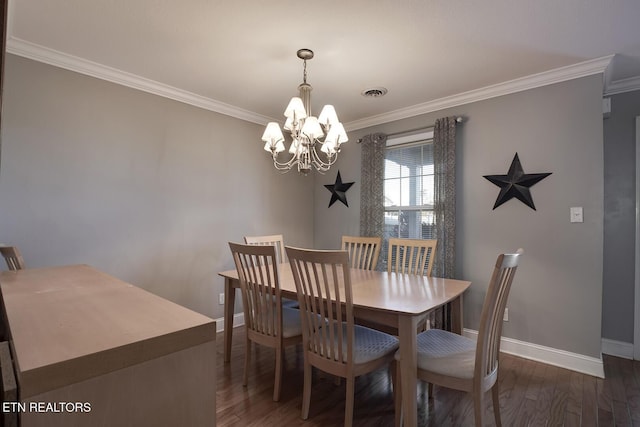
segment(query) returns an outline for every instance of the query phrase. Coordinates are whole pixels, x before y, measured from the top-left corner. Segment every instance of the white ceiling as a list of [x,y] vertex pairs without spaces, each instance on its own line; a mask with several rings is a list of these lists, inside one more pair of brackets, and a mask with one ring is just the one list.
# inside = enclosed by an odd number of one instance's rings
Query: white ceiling
[[[333,103],[342,121],[352,128],[388,121],[444,99],[453,99],[457,95],[576,64],[613,55],[606,76],[616,87],[640,88],[640,0],[320,0],[316,1],[184,0],[10,0],[8,51],[103,78],[160,93],[259,123],[266,122],[270,117],[281,120],[285,106],[302,79],[302,61],[295,56],[298,48],[313,48],[316,57],[308,63],[308,81],[313,85],[312,106],[316,114],[324,103]],[[389,93],[379,99],[360,96],[364,89],[383,86]]]

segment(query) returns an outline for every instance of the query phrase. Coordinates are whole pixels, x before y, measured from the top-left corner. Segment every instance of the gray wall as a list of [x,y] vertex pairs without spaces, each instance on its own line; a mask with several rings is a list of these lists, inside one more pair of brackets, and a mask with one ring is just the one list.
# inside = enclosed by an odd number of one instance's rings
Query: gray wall
[[[353,132],[339,167],[343,180],[357,182],[347,193],[350,209],[337,204],[327,210],[329,194],[321,185],[334,182],[334,173],[317,181],[315,196],[315,244],[319,247],[336,247],[342,233],[358,233],[360,165],[360,146],[352,143],[365,134],[377,131],[392,133],[432,125],[436,118],[451,115],[464,115],[467,121],[458,128],[457,159],[457,276],[472,281],[472,286],[465,298],[465,328],[477,329],[481,306],[496,254],[524,247],[525,255],[509,299],[509,322],[504,324],[503,336],[594,357],[600,357],[603,259],[603,172],[602,75],[596,75],[462,106]],[[520,157],[525,173],[552,172],[551,176],[531,188],[537,212],[515,199],[492,211],[499,188],[484,179],[483,175],[506,173],[516,151]],[[570,206],[583,206],[585,223],[569,223]]]
[[[293,174],[281,175],[275,171],[259,140],[263,127],[145,93],[7,54],[3,120],[3,152],[0,173],[0,242],[19,245],[29,267],[85,263],[214,318],[222,317],[222,308],[217,301],[224,284],[216,272],[233,267],[227,241],[240,241],[245,234],[270,234],[283,232],[288,243],[306,246],[313,245],[313,180]],[[293,215],[290,203],[293,199],[296,205]]]
[[[303,178],[295,174],[281,175],[274,171],[259,143],[262,127],[8,54],[3,117],[3,152],[0,176],[0,242],[18,244],[31,267],[84,262],[214,318],[223,315],[216,298],[223,285],[216,272],[233,267],[225,242],[241,239],[243,235],[284,232],[287,242],[299,246],[338,247],[341,234],[359,234],[360,147],[355,140],[372,131],[396,132],[431,125],[437,117],[459,114],[468,118],[458,131],[458,276],[474,282],[465,300],[465,327],[476,328],[481,303],[496,253],[522,246],[527,251],[509,301],[510,321],[505,324],[504,336],[595,357],[600,355],[603,259],[603,162],[601,106],[602,76],[592,76],[450,109],[351,133],[337,166],[328,175]],[[481,176],[506,173],[515,151],[519,153],[525,172],[554,172],[550,177],[531,188],[537,212],[514,200],[492,211],[498,189]],[[338,168],[344,181],[356,181],[347,194],[350,207],[337,203],[327,210],[330,194],[322,185],[333,183]],[[585,224],[569,224],[569,206],[584,206]],[[291,215],[291,200],[295,200],[295,215]]]
[[634,328],[635,244],[635,176],[636,172],[635,157],[635,117],[640,115],[640,90],[616,95],[611,97],[612,110],[609,118],[604,121],[604,177],[605,189],[604,204],[604,268],[603,291],[603,338],[629,343],[633,343]]

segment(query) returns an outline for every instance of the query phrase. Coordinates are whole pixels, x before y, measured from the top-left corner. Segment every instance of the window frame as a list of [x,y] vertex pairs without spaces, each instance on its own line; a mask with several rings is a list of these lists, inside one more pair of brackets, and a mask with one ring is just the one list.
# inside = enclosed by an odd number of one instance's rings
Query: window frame
[[[405,204],[389,206],[384,203],[383,210],[385,219],[383,232],[385,242],[389,237],[416,238],[422,239],[427,238],[433,238],[435,223],[434,204]],[[397,150],[433,144],[433,128],[419,133],[403,134],[388,139],[385,147],[383,181],[383,188],[384,200],[388,198],[387,185],[388,180],[393,179],[402,179],[402,177],[396,178],[387,178],[387,167],[388,153],[392,150]],[[398,212],[397,218],[401,218],[402,212],[416,212],[423,218],[423,212],[430,213],[433,219],[431,225],[432,229],[431,236],[425,236],[423,229],[416,233],[409,234],[409,228],[407,224],[406,234],[402,229],[403,225],[399,219],[397,226],[393,226],[397,232],[389,232],[389,227],[387,223],[388,214],[392,212]],[[399,203],[403,203],[402,192],[399,197]],[[382,254],[386,262],[386,253]],[[421,177],[428,176],[422,173]],[[422,228],[422,219],[420,225]],[[418,228],[414,225],[414,229]]]

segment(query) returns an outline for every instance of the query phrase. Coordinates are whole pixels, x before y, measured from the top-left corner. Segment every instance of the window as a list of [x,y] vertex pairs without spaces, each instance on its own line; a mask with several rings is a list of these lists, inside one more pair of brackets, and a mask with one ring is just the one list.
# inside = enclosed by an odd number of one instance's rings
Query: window
[[[385,219],[384,236],[386,241],[389,237],[424,239],[435,239],[434,192],[434,177],[432,132],[412,136],[388,140],[385,156],[384,173],[384,203]],[[386,252],[381,255],[386,258]]]

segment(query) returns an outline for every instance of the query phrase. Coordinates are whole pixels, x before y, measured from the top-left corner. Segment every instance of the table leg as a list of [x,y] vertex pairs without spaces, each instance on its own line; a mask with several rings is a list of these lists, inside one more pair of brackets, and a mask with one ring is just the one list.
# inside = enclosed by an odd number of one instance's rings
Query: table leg
[[225,295],[224,314],[224,362],[230,362],[232,340],[233,322],[234,317],[235,297],[236,293],[230,278],[225,278],[225,284],[224,291]]
[[417,421],[417,351],[416,330],[418,322],[418,318],[414,316],[400,316],[398,324],[399,334],[400,368],[400,373],[402,393],[402,402],[404,426],[409,427],[417,427]]
[[462,335],[463,329],[463,295],[460,293],[459,297],[450,302],[451,316],[451,332]]

